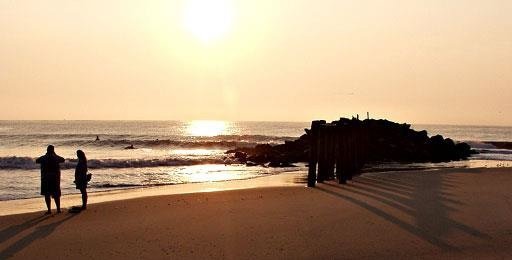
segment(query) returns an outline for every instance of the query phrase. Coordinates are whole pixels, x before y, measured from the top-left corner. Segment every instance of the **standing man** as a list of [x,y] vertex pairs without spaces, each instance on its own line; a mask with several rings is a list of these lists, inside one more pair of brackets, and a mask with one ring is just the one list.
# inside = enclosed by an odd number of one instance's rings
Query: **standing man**
[[48,211],[44,214],[51,214],[51,197],[53,197],[57,208],[57,213],[61,213],[60,204],[60,198],[61,194],[60,183],[60,166],[59,164],[65,162],[64,158],[60,157],[55,153],[53,144],[47,147],[47,153],[36,160],[36,164],[37,163],[41,165],[41,195],[45,195],[45,200]]

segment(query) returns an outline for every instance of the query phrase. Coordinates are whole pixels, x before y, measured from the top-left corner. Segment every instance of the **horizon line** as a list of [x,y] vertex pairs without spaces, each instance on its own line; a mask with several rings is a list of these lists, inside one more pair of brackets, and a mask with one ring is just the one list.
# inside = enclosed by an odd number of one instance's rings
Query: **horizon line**
[[[335,120],[319,119],[315,119],[308,121],[298,121],[290,120],[292,121],[272,120],[234,120],[212,119],[191,119],[187,120],[179,119],[0,119],[0,122],[13,121],[37,121],[46,122],[55,121],[53,122],[62,121],[87,121],[120,122],[124,121],[141,122],[180,122],[203,121],[215,121],[238,122],[262,122],[269,123],[273,122],[278,123],[309,123],[314,120],[320,120],[333,121]],[[369,118],[376,120],[388,120],[396,123],[407,124],[412,126],[417,125],[427,125],[450,126],[463,126],[486,127],[512,127],[512,125],[504,125],[482,124],[472,124],[436,123],[419,123],[399,122],[384,118]],[[366,119],[361,119],[362,121]]]

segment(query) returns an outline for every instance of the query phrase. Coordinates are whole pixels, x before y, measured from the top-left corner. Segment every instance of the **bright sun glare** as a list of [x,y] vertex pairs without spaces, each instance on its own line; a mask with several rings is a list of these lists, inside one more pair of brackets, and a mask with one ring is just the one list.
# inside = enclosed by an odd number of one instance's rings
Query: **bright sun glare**
[[187,131],[190,135],[195,136],[215,136],[226,133],[227,126],[226,122],[222,121],[206,120],[199,120],[197,121],[192,121],[188,126]]
[[188,0],[185,7],[183,19],[183,22],[186,29],[203,42],[210,42],[218,39],[225,35],[231,28],[233,16],[233,4],[228,0]]

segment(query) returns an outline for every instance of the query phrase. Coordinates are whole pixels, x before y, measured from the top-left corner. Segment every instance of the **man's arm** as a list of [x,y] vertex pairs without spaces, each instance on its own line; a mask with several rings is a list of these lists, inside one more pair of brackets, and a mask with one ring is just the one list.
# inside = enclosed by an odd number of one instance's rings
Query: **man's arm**
[[35,162],[39,164],[40,163],[41,163],[43,157],[40,157],[36,159]]
[[65,162],[65,159],[63,157],[57,156],[58,162],[61,163]]

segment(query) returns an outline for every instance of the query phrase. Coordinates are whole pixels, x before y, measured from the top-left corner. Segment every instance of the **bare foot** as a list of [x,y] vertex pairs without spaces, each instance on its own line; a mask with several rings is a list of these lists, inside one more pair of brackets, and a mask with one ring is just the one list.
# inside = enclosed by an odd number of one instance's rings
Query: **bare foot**
[[61,213],[61,210],[59,209],[58,208],[57,213]]
[[49,210],[45,212],[44,215],[50,215],[51,213],[51,211]]

